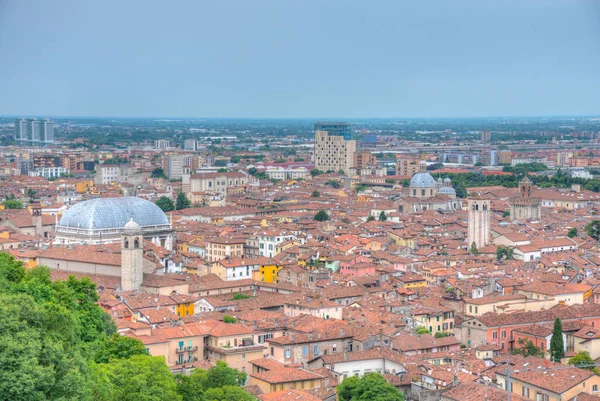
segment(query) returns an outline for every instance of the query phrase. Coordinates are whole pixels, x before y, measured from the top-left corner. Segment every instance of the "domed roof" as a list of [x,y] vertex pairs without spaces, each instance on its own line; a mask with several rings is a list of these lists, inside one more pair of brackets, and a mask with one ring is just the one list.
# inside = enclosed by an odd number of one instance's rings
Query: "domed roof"
[[132,220],[141,228],[147,226],[169,225],[168,218],[162,210],[153,203],[143,199],[135,197],[119,197],[117,198],[101,198],[85,201],[77,204],[68,209],[60,220],[58,226],[73,228],[90,229],[103,229],[116,228],[121,229]]
[[436,186],[436,182],[434,178],[430,174],[425,172],[415,174],[411,179],[410,184],[410,188],[433,188]]
[[440,188],[438,192],[439,194],[446,195],[456,195],[456,193],[453,187],[449,186],[445,186],[441,188]]
[[444,181],[446,183],[450,183],[451,181],[451,179],[449,178],[445,178]]
[[124,232],[127,233],[137,233],[141,231],[141,227],[131,218],[129,222],[125,224],[124,228]]

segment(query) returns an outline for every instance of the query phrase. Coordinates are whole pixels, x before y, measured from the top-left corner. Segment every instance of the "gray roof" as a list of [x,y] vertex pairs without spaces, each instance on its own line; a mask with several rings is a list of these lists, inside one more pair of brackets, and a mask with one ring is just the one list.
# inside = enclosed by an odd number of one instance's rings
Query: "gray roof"
[[436,180],[432,177],[430,173],[424,172],[415,174],[411,179],[410,184],[410,188],[434,188],[436,185]]
[[456,193],[453,187],[447,186],[443,186],[445,187],[441,187],[438,192],[440,194],[451,195],[455,195]]
[[157,206],[153,203],[143,199],[135,197],[121,197],[117,198],[101,198],[85,201],[77,204],[67,210],[56,227],[65,227],[87,229],[123,228],[131,219],[141,227],[161,225],[169,225],[168,219],[164,212]]

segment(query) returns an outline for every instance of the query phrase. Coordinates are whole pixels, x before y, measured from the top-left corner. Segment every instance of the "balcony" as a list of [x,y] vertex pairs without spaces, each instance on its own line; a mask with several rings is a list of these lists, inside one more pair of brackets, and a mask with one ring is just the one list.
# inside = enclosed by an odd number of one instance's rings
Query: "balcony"
[[188,352],[194,352],[198,351],[198,346],[190,346],[186,347],[180,347],[176,348],[176,353],[179,354],[180,354]]

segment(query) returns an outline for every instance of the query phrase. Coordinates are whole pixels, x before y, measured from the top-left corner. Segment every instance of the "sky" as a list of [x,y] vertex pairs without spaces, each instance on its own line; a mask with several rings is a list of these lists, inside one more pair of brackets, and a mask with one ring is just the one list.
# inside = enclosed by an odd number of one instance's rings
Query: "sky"
[[600,1],[592,0],[388,0],[178,0],[174,1],[154,0],[0,0],[0,115],[37,116],[89,116],[291,118],[339,117],[344,118],[384,118],[585,115],[600,115]]

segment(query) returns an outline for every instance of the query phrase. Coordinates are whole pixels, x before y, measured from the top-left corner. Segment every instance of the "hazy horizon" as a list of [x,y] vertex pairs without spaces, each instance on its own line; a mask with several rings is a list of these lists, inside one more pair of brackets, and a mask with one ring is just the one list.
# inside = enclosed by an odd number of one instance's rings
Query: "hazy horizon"
[[600,115],[600,76],[597,72],[600,58],[600,2],[591,0],[501,1],[466,0],[451,2],[437,0],[410,2],[386,0],[364,1],[343,0],[292,2],[261,0],[182,1],[168,4],[159,1],[97,2],[31,0],[27,2],[0,0],[0,53],[5,57],[0,66],[0,115],[99,118],[346,119],[390,119],[594,117]]

